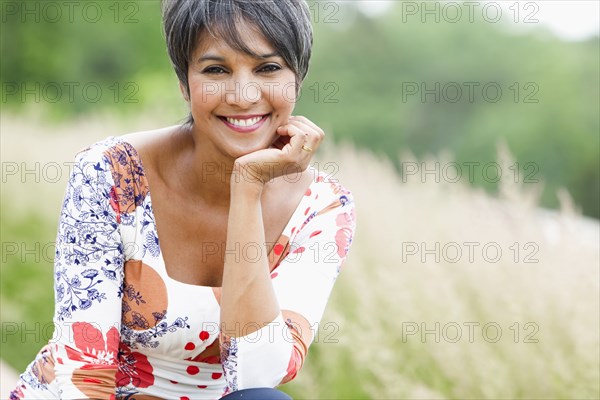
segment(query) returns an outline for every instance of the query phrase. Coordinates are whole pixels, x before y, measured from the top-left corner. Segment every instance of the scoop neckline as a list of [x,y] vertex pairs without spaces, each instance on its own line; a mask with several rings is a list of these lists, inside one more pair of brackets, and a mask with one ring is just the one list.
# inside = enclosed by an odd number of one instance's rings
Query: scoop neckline
[[[199,285],[182,282],[171,277],[168,272],[166,262],[163,256],[163,252],[157,226],[156,219],[152,205],[151,187],[146,174],[143,161],[135,146],[121,136],[112,136],[107,139],[112,139],[117,142],[122,144],[130,150],[131,150],[136,159],[139,164],[139,168],[146,179],[146,188],[147,192],[145,196],[151,206],[152,218],[154,229],[158,243],[159,255],[157,258],[162,265],[162,270],[169,281],[175,284],[186,287],[207,289],[216,290],[221,290],[223,286],[215,286]],[[301,199],[298,203],[286,225],[277,239],[276,242],[289,231],[291,224],[297,219],[297,213],[301,211],[303,203],[310,197],[305,194],[309,189],[312,193],[313,186],[319,182],[318,177],[321,176],[322,172],[309,165],[309,170],[313,172],[313,177],[311,183],[306,189]],[[267,257],[271,257],[275,247],[272,248]],[[291,240],[291,233],[287,238]]]

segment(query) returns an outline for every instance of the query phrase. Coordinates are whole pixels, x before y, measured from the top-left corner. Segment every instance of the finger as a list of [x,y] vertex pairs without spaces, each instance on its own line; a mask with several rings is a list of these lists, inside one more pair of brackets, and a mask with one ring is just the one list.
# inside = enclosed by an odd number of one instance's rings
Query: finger
[[289,127],[289,132],[294,134],[293,135],[290,140],[290,146],[295,152],[299,152],[302,146],[306,141],[308,134],[302,130],[303,129],[291,123]]
[[293,136],[296,136],[302,132],[295,128],[292,129],[293,125],[288,123],[277,128],[276,133],[279,137],[273,143],[278,149],[282,150],[290,143]]
[[286,137],[288,142],[295,136],[304,134],[303,130],[294,124],[288,123],[277,128],[277,129],[276,133],[282,137]]
[[277,136],[271,146],[280,150],[286,145],[290,142],[290,136],[278,135]]
[[297,126],[303,131],[307,133],[311,136],[311,142],[315,143],[314,142],[313,138],[318,142],[322,141],[324,137],[324,133],[323,130],[307,119],[303,117],[295,117],[292,119],[290,119],[290,124]]
[[294,136],[292,135],[297,134],[297,130],[296,132],[295,130],[290,132],[289,128],[293,126],[298,126],[289,121],[285,124],[278,127],[276,131],[278,134],[283,135]]
[[298,120],[294,120],[289,123],[299,128],[303,132],[306,134],[306,140],[304,144],[312,150],[310,151],[316,151],[318,148],[322,140],[324,135],[322,135],[318,132],[313,129],[312,126],[306,124]]
[[317,125],[313,122],[307,118],[303,116],[292,116],[291,118],[290,116],[290,121],[296,121],[304,124],[311,128],[314,131],[320,135],[318,136],[325,136],[325,134],[323,130]]
[[282,128],[288,136],[289,143],[282,148],[281,150],[287,154],[292,156],[295,158],[301,156],[302,146],[306,141],[307,135],[298,127],[289,123]]

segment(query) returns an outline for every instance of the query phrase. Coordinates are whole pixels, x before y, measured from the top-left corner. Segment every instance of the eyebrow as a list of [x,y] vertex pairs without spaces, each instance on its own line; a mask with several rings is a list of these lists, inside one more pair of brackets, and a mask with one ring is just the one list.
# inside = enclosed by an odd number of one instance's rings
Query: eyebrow
[[[216,55],[210,54],[206,54],[198,59],[198,62],[201,62],[211,60],[221,62],[225,62],[225,58]],[[278,57],[280,56],[278,52],[274,52],[272,53],[259,55],[259,56],[254,58],[261,59],[265,59],[273,57]]]

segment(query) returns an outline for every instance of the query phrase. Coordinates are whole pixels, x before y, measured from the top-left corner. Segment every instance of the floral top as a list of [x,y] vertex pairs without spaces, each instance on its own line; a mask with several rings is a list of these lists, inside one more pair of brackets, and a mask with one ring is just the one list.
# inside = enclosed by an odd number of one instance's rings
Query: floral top
[[219,328],[220,288],[186,284],[170,278],[166,272],[155,223],[150,192],[141,161],[134,147],[120,137],[110,137],[78,153],[66,191],[57,234],[54,281],[55,297],[55,333],[22,375],[10,399],[130,399],[135,393],[135,399],[215,399],[235,390],[253,387],[273,387],[293,379],[303,363],[312,336],[302,332],[301,315],[307,320],[310,326],[303,325],[315,333],[333,286],[350,246],[355,229],[355,211],[352,195],[334,180],[311,168],[315,177],[269,255],[272,283],[282,312],[270,324],[252,328],[248,334],[233,338],[222,334]]

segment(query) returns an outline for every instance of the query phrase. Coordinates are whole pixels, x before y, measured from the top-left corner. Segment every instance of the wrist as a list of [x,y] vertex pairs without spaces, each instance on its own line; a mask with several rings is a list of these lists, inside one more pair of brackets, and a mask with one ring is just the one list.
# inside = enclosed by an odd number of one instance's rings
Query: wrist
[[248,192],[254,192],[260,194],[264,188],[265,183],[260,174],[261,171],[252,165],[244,165],[235,163],[230,180],[230,185],[232,190]]
[[260,181],[256,179],[250,179],[242,174],[234,172],[231,177],[230,182],[231,195],[240,195],[250,197],[255,197],[260,198],[261,195],[264,188],[265,184]]

